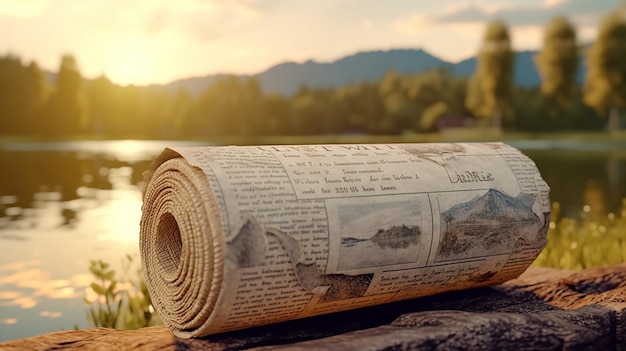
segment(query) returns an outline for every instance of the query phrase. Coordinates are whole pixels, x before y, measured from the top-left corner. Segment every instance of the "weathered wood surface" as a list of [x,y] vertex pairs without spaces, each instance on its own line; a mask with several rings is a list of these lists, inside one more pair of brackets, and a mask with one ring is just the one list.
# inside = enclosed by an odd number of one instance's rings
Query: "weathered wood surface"
[[0,343],[0,350],[234,350],[244,349],[265,350],[544,350],[626,350],[625,328],[626,324],[626,264],[577,272],[541,268],[531,268],[519,278],[498,286],[448,293],[425,298],[321,316],[190,340],[176,338],[164,327],[145,328],[137,331],[119,331],[102,328],[52,333]]

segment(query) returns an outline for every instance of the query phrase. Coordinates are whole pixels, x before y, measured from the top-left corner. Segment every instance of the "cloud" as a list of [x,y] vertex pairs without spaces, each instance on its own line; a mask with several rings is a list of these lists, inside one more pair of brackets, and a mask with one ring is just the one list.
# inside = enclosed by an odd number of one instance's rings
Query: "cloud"
[[549,8],[561,5],[565,3],[566,3],[567,0],[544,0],[543,6],[547,8]]
[[506,11],[512,8],[511,5],[504,3],[494,4],[496,3],[486,3],[482,1],[464,1],[458,3],[447,5],[442,14],[441,14],[434,19],[435,22],[450,23],[460,23],[483,22],[493,16]]
[[[592,40],[595,35],[595,28],[603,16],[619,6],[620,0],[593,1],[583,0],[541,0],[533,3],[525,2],[508,3],[502,2],[496,4],[482,0],[463,0],[454,3],[434,12],[422,12],[406,15],[393,21],[393,30],[397,33],[408,35],[424,43],[431,43],[435,46],[442,47],[442,43],[435,44],[429,37],[436,34],[442,37],[446,37],[457,42],[456,46],[448,49],[459,53],[463,44],[467,53],[467,47],[477,47],[484,32],[484,27],[487,22],[497,19],[503,21],[509,26],[514,47],[519,50],[534,49],[540,46],[545,26],[556,16],[564,15],[577,27],[579,40],[584,43]],[[445,57],[445,51],[438,54]]]
[[471,3],[466,6],[444,13],[436,18],[434,22],[441,23],[473,23],[490,21],[496,19],[504,20],[508,25],[522,25],[543,24],[547,22],[552,15],[542,7],[510,7],[498,9],[494,9],[479,2],[475,3]]
[[256,6],[257,1],[251,0],[223,0],[216,3],[221,4],[232,11],[237,15],[241,17],[254,19],[260,16],[262,12],[260,8]]
[[359,22],[359,27],[364,30],[369,30],[373,28],[373,22],[369,19],[364,19]]
[[394,31],[399,33],[404,34],[412,35],[417,34],[423,30],[430,25],[432,25],[432,21],[429,20],[427,16],[421,13],[417,13],[411,15],[407,17],[400,18],[394,21],[392,25]]
[[152,12],[152,13],[148,19],[146,25],[146,32],[149,34],[155,34],[161,31],[166,25],[170,17],[170,12],[168,7],[164,6],[160,8]]
[[[465,33],[468,28],[476,29],[478,26],[482,27],[486,21],[490,20],[502,13],[507,11],[513,7],[505,3],[493,4],[479,0],[477,1],[463,1],[447,5],[443,10],[437,13],[428,13],[420,12],[412,14],[396,19],[392,25],[394,31],[402,34],[413,35],[422,34],[430,29],[453,25],[455,30]],[[471,33],[472,38],[476,33]]]
[[7,16],[21,18],[33,18],[38,16],[43,13],[48,6],[48,0],[0,0],[0,16],[4,15]]
[[592,26],[588,25],[590,26],[583,26],[578,28],[577,38],[578,38],[579,43],[589,43],[593,41],[597,34],[597,28],[596,26]]
[[186,36],[190,36],[203,43],[217,40],[234,33],[251,28],[252,24],[261,18],[265,11],[264,7],[265,3],[252,0],[216,0],[210,1],[188,0],[181,0],[163,10],[154,12],[148,26],[150,32],[158,31],[167,23],[175,30],[181,32]]
[[564,15],[574,19],[583,17],[589,20],[594,20],[600,15],[608,12],[615,8],[619,5],[619,0],[596,1],[582,0],[545,0],[542,4],[534,5],[499,5],[489,4],[482,1],[466,1],[455,4],[449,7],[442,13],[434,17],[433,22],[440,23],[460,23],[483,22],[495,19],[496,18],[504,21],[511,26],[525,26],[538,25],[543,26],[547,23],[554,17],[558,15]]
[[532,50],[541,47],[544,29],[542,26],[536,25],[526,25],[524,26],[517,26],[512,28],[511,30],[512,46],[519,50]]
[[75,2],[70,5],[70,12],[71,12],[77,15],[82,15],[87,13],[89,9],[89,8],[85,3],[79,2]]
[[[203,41],[209,41],[240,29],[249,23],[262,17],[268,5],[267,1],[247,0],[121,0],[109,1],[85,0],[81,2],[74,0],[58,0],[54,7],[48,7],[48,15],[54,14],[54,18],[67,17],[67,13],[80,13],[76,20],[101,33],[117,34],[122,33],[140,35],[146,34],[152,36],[166,32],[170,34],[190,36]],[[4,2],[20,3],[17,0],[0,0],[0,4]],[[42,2],[50,0],[22,0],[24,1]]]

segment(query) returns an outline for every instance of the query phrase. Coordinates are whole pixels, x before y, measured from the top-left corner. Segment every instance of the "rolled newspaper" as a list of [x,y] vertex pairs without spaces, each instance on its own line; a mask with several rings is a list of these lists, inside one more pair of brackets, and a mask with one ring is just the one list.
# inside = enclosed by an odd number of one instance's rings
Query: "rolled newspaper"
[[194,337],[355,308],[420,297],[446,291],[496,284],[517,277],[529,266],[545,245],[550,213],[549,189],[532,161],[514,148],[502,143],[459,143],[455,144],[397,144],[189,147],[165,149],[146,173],[140,235],[140,248],[145,279],[155,308],[164,322],[179,337]]

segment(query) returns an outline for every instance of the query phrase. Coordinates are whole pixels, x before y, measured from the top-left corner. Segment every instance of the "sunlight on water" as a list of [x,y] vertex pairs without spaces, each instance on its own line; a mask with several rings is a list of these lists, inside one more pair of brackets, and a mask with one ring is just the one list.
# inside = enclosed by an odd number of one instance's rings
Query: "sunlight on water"
[[0,319],[0,323],[2,324],[11,325],[16,324],[18,322],[17,318],[3,318],[5,319]]
[[121,271],[122,258],[127,254],[137,255],[141,201],[142,172],[148,168],[152,160],[166,146],[195,144],[161,141],[87,141],[44,143],[20,143],[0,145],[0,164],[7,165],[0,174],[0,341],[67,329],[88,327],[84,300],[86,288],[93,281],[88,269],[90,260],[102,259],[110,263],[117,271]]
[[[13,328],[5,327],[0,335],[4,338],[16,336],[23,332],[24,327],[20,328],[24,310],[37,310],[40,317],[55,319],[61,318],[63,314],[61,310],[37,309],[48,300],[71,300],[82,299],[82,291],[91,281],[91,277],[85,273],[74,274],[65,279],[53,279],[41,260],[30,260],[28,261],[18,261],[0,266],[0,306],[3,312],[3,318],[0,322]],[[49,307],[63,308],[63,302],[57,304],[53,304]],[[16,334],[4,334],[10,332],[14,327]]]
[[[167,146],[196,146],[202,144],[187,142],[122,140],[118,141],[82,141],[39,143],[0,143],[0,257],[0,341],[67,329],[89,327],[86,316],[85,293],[92,278],[88,270],[90,260],[101,259],[110,263],[116,271],[121,272],[122,260],[126,254],[137,255],[141,201],[142,174],[150,165],[153,158]],[[566,148],[572,145],[528,142],[526,148],[552,189],[552,199],[562,204],[561,212],[569,216],[582,214],[593,215],[597,209],[615,212],[608,218],[615,218],[619,214],[622,199],[626,194],[626,160],[606,154],[584,156],[577,147],[573,153],[547,153],[542,151],[544,147]],[[388,256],[384,248],[372,247],[372,252],[379,253],[380,263],[384,263]],[[580,242],[571,241],[578,251],[583,246]],[[414,257],[416,253],[412,247],[408,253],[405,257]],[[597,233],[603,234],[609,230],[598,226]],[[346,260],[343,266],[352,267],[357,264]],[[362,258],[353,254],[355,260]]]
[[90,158],[92,154],[97,154],[114,158],[119,161],[132,163],[131,162],[143,161],[153,157],[165,147],[174,145],[179,146],[188,146],[207,145],[205,143],[158,140],[108,140],[94,141],[84,140],[82,141],[66,141],[54,142],[32,143],[10,143],[0,146],[7,151],[15,152],[20,151],[24,152],[53,151],[59,152],[74,151],[78,152],[78,158]]

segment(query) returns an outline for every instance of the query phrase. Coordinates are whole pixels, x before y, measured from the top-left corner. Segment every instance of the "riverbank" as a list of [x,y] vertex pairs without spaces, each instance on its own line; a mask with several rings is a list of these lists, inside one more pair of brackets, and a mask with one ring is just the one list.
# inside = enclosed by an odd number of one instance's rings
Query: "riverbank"
[[105,349],[128,350],[222,350],[243,349],[266,350],[353,350],[357,349],[380,350],[431,350],[454,349],[474,350],[497,349],[540,350],[623,350],[626,343],[626,263],[610,267],[589,269],[577,272],[547,268],[531,267],[517,279],[493,287],[459,291],[413,300],[304,319],[196,339],[178,339],[164,326],[146,328],[134,331],[123,331],[101,328],[51,333],[0,343],[0,349],[8,351],[61,349],[68,350],[98,350]]
[[[504,131],[491,128],[455,128],[436,133],[408,133],[397,135],[340,134],[316,135],[281,135],[259,136],[254,135],[244,136],[213,136],[205,139],[191,138],[184,138],[170,141],[208,143],[218,145],[254,145],[287,144],[372,143],[401,143],[424,142],[451,142],[530,141],[548,141],[553,142],[557,144],[542,144],[546,147],[562,144],[585,143],[612,145],[626,143],[626,131],[609,132],[605,131],[581,132],[543,132],[537,133]],[[130,135],[120,138],[96,137],[92,135],[72,135],[56,137],[15,136],[5,135],[0,135],[0,145],[12,143],[35,143],[52,142],[106,140],[149,140],[139,135]]]

